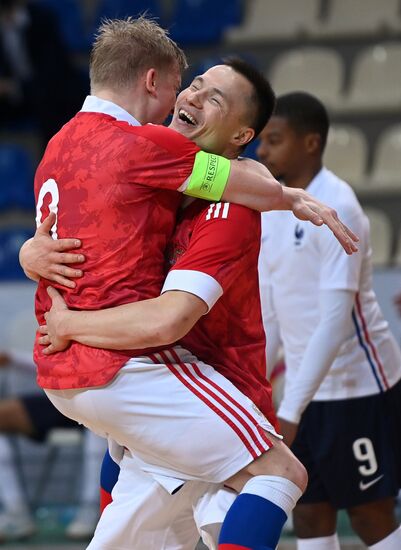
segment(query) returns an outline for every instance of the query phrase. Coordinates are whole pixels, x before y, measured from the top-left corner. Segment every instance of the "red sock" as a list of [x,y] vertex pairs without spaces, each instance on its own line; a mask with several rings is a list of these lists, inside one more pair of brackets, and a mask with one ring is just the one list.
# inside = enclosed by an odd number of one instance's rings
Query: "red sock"
[[218,546],[218,550],[253,550],[248,547],[246,547],[234,544],[225,543],[223,544],[219,544]]
[[100,515],[101,515],[106,507],[112,502],[112,498],[111,494],[102,488],[100,488]]

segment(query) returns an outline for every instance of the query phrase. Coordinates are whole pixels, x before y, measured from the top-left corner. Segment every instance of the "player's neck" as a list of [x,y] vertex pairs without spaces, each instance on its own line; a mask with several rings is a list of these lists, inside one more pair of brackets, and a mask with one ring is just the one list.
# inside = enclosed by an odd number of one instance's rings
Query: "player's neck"
[[110,89],[97,89],[92,91],[92,95],[104,100],[109,101],[117,105],[126,111],[142,124],[147,123],[143,121],[142,110],[139,101],[134,103],[132,99],[133,95],[132,92],[125,94],[122,92],[117,92]]
[[305,166],[303,170],[298,172],[297,174],[292,177],[285,180],[286,186],[293,188],[297,188],[306,189],[313,179],[318,174],[322,167],[321,159],[319,161],[309,166]]

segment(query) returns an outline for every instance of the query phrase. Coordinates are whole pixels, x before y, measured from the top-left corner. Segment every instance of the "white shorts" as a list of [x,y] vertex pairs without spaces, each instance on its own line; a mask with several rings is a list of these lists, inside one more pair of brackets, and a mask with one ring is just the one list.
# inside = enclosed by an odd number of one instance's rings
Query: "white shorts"
[[131,359],[107,386],[74,390],[46,390],[48,397],[63,414],[83,424],[96,433],[113,440],[127,449],[145,465],[143,469],[152,474],[176,478],[178,487],[182,480],[197,480],[216,483],[224,481],[242,469],[273,446],[265,431],[277,435],[272,426],[246,396],[210,366],[199,361],[187,351],[179,347],[150,356]]
[[92,540],[87,550],[194,550],[200,537],[210,550],[216,550],[218,546],[218,538],[221,526],[227,511],[236,497],[236,493],[225,489],[220,485],[197,481],[187,481],[173,496],[168,492],[151,476],[138,469],[135,459],[126,451],[120,463],[121,469],[118,481],[112,492],[113,502],[107,506],[101,517]]

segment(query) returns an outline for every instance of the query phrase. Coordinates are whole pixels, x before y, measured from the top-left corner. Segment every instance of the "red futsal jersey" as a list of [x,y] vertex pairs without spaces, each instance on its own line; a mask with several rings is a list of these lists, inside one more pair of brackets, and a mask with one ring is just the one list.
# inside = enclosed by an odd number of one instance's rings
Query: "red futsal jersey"
[[273,425],[277,426],[272,401],[271,387],[266,379],[265,338],[261,312],[258,277],[258,260],[260,245],[260,214],[244,207],[228,203],[208,204],[198,199],[184,209],[180,218],[173,238],[168,248],[168,259],[172,266],[162,291],[181,290],[193,293],[203,299],[212,309],[196,323],[194,327],[181,341],[182,346],[213,367],[252,400]]
[[[50,142],[35,175],[35,194],[37,206],[37,224],[41,223],[51,209],[57,213],[57,220],[52,230],[54,238],[81,238],[82,252],[86,257],[84,277],[76,280],[77,286],[72,290],[61,290],[70,309],[99,309],[158,296],[163,283],[165,248],[174,230],[177,210],[181,196],[177,191],[191,174],[195,156],[199,149],[194,143],[168,128],[153,125],[133,126],[104,112],[88,112],[80,111]],[[128,356],[143,355],[143,351],[124,352],[96,349],[74,343],[64,352],[45,357],[36,342],[33,356],[38,367],[38,382],[41,387],[52,389],[78,388],[103,385],[110,381],[127,360]],[[49,282],[41,279],[36,295],[36,313],[39,324],[44,324],[44,314],[50,307],[51,303],[46,291]]]

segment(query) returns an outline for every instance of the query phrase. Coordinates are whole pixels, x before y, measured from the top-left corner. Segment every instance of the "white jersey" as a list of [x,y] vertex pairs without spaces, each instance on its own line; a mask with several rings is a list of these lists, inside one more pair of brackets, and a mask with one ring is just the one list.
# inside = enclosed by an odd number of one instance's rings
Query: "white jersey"
[[[310,194],[337,210],[339,217],[360,237],[358,253],[348,257],[327,227],[317,227],[310,223],[299,221],[289,212],[270,212],[263,215],[262,228],[262,244],[260,260],[264,275],[270,288],[270,300],[276,316],[284,349],[287,370],[286,384],[290,384],[297,371],[308,343],[319,322],[319,291],[346,290],[356,293],[347,335],[336,357],[313,399],[318,400],[342,399],[369,395],[381,392],[393,386],[401,377],[401,352],[380,310],[372,285],[371,251],[369,235],[369,224],[351,187],[324,167],[312,181],[307,189]],[[264,279],[261,286],[267,286]]]

